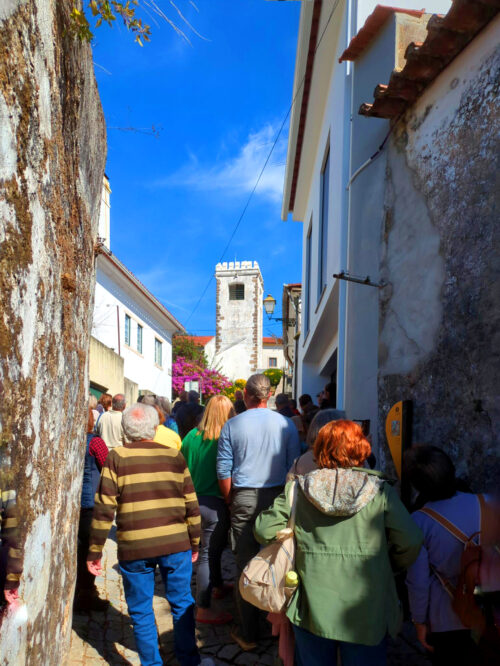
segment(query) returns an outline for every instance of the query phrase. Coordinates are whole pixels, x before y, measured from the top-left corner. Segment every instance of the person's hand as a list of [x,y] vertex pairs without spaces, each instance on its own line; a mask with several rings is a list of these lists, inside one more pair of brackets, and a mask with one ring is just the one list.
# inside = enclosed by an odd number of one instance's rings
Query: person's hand
[[14,589],[10,590],[4,590],[4,597],[6,601],[9,606],[17,605],[19,598],[18,589]]
[[199,554],[199,552],[197,551],[192,551],[192,563],[193,563],[197,562]]
[[416,630],[418,640],[423,647],[430,652],[434,652],[434,647],[427,643],[427,639],[428,629],[427,625],[424,623],[420,623],[414,622]]
[[87,567],[88,571],[93,575],[98,576],[102,573],[101,559],[97,559],[99,560],[91,561],[87,561]]

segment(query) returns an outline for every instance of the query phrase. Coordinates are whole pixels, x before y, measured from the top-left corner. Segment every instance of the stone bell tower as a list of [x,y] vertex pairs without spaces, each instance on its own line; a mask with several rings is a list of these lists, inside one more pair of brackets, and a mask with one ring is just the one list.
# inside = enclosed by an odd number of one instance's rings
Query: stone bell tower
[[216,267],[216,328],[215,355],[223,373],[232,380],[240,378],[246,379],[260,367],[262,362],[263,292],[263,280],[258,263],[250,261],[218,263]]

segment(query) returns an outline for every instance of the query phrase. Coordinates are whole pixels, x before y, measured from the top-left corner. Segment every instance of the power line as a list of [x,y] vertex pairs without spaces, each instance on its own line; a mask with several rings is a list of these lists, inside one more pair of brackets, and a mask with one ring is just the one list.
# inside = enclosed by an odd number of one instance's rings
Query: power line
[[[251,191],[241,214],[236,223],[228,241],[217,263],[221,262],[235,235],[241,223],[261,179],[263,174],[290,114],[295,102],[304,83],[306,74],[304,73],[296,92],[281,124],[275,139],[267,156],[263,166]],[[314,52],[314,56],[318,50],[335,11],[338,5],[340,0],[336,0],[333,5],[323,30],[317,42]],[[204,297],[212,281],[214,276],[211,275],[197,302],[186,321],[186,326],[198,308]]]

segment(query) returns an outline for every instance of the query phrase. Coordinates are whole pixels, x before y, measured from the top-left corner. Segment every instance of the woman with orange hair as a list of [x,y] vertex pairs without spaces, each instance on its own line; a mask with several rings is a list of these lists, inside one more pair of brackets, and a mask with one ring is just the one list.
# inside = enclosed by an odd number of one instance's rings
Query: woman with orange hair
[[[386,663],[386,634],[396,635],[399,627],[400,611],[393,571],[404,570],[416,560],[422,541],[422,535],[392,487],[377,473],[362,467],[372,449],[359,424],[346,420],[337,420],[327,424],[320,429],[314,445],[314,457],[319,468],[298,477],[295,534],[297,548],[295,566],[299,579],[299,584],[286,613],[293,626],[295,638],[295,659],[298,666],[336,665],[338,648],[343,666],[381,666]],[[261,513],[255,524],[255,536],[263,545],[272,542],[278,531],[286,527],[291,512],[289,498],[292,481],[269,509]]]
[[209,400],[199,426],[190,430],[183,440],[181,451],[186,460],[198,498],[201,516],[202,533],[196,580],[197,622],[208,624],[222,624],[232,621],[232,616],[226,612],[217,612],[210,608],[212,590],[215,596],[223,596],[225,590],[221,569],[221,555],[227,543],[229,524],[228,509],[222,496],[217,479],[216,464],[218,441],[223,426],[235,413],[232,403],[226,396],[216,395]]

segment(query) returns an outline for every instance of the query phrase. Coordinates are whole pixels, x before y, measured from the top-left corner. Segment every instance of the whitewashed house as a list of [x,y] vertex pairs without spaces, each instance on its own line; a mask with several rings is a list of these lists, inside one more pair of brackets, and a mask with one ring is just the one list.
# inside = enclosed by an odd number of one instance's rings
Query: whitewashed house
[[[492,283],[495,183],[491,165],[499,148],[491,130],[498,122],[498,72],[500,33],[498,8],[472,0],[430,1],[424,11],[405,1],[397,9],[355,0],[302,2],[282,214],[303,223],[302,321],[297,350],[297,390],[315,395],[328,381],[336,384],[337,406],[345,408],[349,418],[368,421],[376,451],[389,407],[398,400],[411,399],[418,417],[413,420],[414,438],[439,444],[447,440],[458,451],[465,432],[469,441],[479,437],[489,451],[492,427],[480,416],[485,404],[497,414],[490,368],[494,360],[489,346],[483,344],[478,322],[494,328],[499,306],[476,296],[479,284]],[[479,396],[475,401],[463,390],[464,382]],[[475,349],[473,360],[465,349]]]
[[[297,350],[297,392],[316,395],[328,381],[336,384],[337,402],[353,418],[377,422],[378,318],[379,296],[377,288],[358,284],[333,277],[346,271],[378,283],[380,259],[380,229],[384,208],[386,162],[384,156],[368,162],[383,142],[390,128],[390,121],[367,119],[357,114],[360,104],[370,98],[377,83],[386,80],[389,73],[403,65],[405,48],[411,39],[422,39],[426,33],[427,16],[411,2],[402,2],[403,9],[395,10],[369,1],[345,0],[302,3],[297,52],[283,202],[282,217],[303,222],[303,274],[301,334]],[[341,57],[351,43],[358,48],[359,57],[354,62]],[[429,11],[446,11],[451,2],[436,0],[429,2]]]
[[106,179],[104,184],[99,233],[101,244],[96,263],[96,282],[90,357],[90,370],[91,390],[97,394],[105,390],[111,393],[125,392],[129,403],[136,399],[138,394],[148,392],[171,398],[172,386],[172,334],[186,331],[177,320],[110,250],[109,199],[109,184]]

